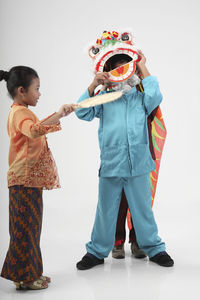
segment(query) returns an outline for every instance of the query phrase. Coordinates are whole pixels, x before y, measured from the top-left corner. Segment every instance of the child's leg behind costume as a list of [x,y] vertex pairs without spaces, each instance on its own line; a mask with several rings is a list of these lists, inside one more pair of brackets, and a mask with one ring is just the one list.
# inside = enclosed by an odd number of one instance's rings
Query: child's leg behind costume
[[151,198],[150,181],[150,177],[149,173],[144,175],[128,178],[126,178],[126,182],[124,188],[128,203],[131,213],[139,247],[150,257],[155,255],[160,252],[165,251],[165,244],[163,243],[158,235],[158,231],[151,206]]
[[[118,217],[117,222],[115,240],[115,246],[121,245],[121,244],[125,243],[126,235],[126,223],[128,207],[128,204],[125,193],[123,188],[122,194],[121,201],[119,209]],[[129,231],[129,243],[134,242],[136,242],[136,236],[133,222],[131,217],[132,228]]]
[[139,248],[136,238],[136,235],[133,222],[129,211],[129,216],[127,217],[128,209],[128,203],[123,189],[122,197],[119,210],[117,223],[116,232],[115,242],[115,246],[112,251],[112,257],[118,259],[126,258],[125,257],[124,245],[126,232],[125,227],[126,218],[131,220],[128,220],[129,225],[129,243],[131,243],[131,251],[134,257],[138,259],[144,258],[147,256],[146,255],[143,250]]
[[99,177],[99,196],[97,208],[96,215],[90,242],[86,244],[87,253],[88,252],[94,255],[100,259],[107,257],[112,249],[114,245],[117,219],[121,198],[122,190],[122,182],[120,178],[114,177],[107,178],[105,177]]
[[126,238],[126,219],[127,215],[128,205],[124,191],[123,189],[122,194],[121,201],[118,214],[116,229],[115,240],[115,246],[116,246],[120,245],[124,243]]
[[[136,235],[134,227],[133,220],[132,222],[132,227],[130,231],[129,232],[129,243],[136,242],[137,242]],[[130,219],[132,220],[132,218]]]

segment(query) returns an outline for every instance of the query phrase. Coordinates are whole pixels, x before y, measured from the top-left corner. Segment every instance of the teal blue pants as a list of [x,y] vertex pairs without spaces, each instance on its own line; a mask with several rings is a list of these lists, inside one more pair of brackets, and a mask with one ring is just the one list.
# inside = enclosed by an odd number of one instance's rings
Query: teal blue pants
[[158,231],[151,206],[150,173],[144,175],[133,177],[119,178],[121,177],[99,177],[99,196],[95,220],[90,242],[86,244],[87,251],[100,259],[107,257],[114,246],[115,239],[116,225],[119,207],[120,205],[122,190],[124,189],[130,210],[134,226],[139,247],[150,257],[155,255],[160,252],[165,251],[165,245],[158,235]]

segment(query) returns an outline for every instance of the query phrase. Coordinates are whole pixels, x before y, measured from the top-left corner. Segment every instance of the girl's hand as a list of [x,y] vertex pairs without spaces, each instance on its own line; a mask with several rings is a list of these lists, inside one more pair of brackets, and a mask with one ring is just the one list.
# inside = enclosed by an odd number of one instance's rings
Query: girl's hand
[[60,118],[64,117],[68,115],[72,112],[75,111],[78,105],[76,104],[66,104],[62,106],[61,107],[58,112],[55,113],[51,116],[46,119],[42,122],[40,123],[43,125],[50,125],[59,123]]
[[90,97],[91,96],[92,96],[97,86],[102,85],[103,85],[103,86],[108,84],[109,82],[109,76],[107,72],[103,72],[96,74],[92,83],[91,84],[88,89]]
[[66,104],[62,106],[61,107],[58,112],[58,114],[60,118],[64,117],[68,115],[76,110],[77,106],[76,104]]

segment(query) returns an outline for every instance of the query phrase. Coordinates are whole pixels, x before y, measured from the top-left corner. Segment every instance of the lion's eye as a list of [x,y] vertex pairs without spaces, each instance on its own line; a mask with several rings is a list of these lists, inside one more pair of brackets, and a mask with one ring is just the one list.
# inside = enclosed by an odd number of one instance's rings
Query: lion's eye
[[99,53],[101,46],[102,45],[96,46],[97,45],[93,46],[89,49],[89,54],[91,58],[93,58]]
[[123,41],[128,41],[129,39],[129,35],[128,34],[124,34],[124,36],[123,34],[121,38],[122,40]]
[[121,36],[121,40],[125,42],[126,41],[132,41],[132,37],[130,33],[124,32],[126,33],[122,33]]
[[92,49],[92,53],[96,55],[99,51],[99,48],[95,47],[93,48]]

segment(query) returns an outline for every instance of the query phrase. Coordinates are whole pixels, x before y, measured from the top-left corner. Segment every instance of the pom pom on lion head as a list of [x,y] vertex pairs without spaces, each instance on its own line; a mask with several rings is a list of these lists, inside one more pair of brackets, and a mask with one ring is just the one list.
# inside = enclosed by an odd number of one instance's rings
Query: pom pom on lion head
[[[89,55],[93,60],[94,66],[94,70],[95,74],[101,72],[105,72],[103,71],[109,72],[109,80],[114,83],[119,83],[125,81],[131,77],[134,73],[136,69],[136,64],[140,59],[137,49],[134,45],[133,40],[131,33],[127,32],[119,33],[115,31],[110,32],[108,31],[104,31],[101,37],[97,39],[96,44],[89,48]],[[116,62],[120,61],[126,61],[122,66],[116,67]]]

